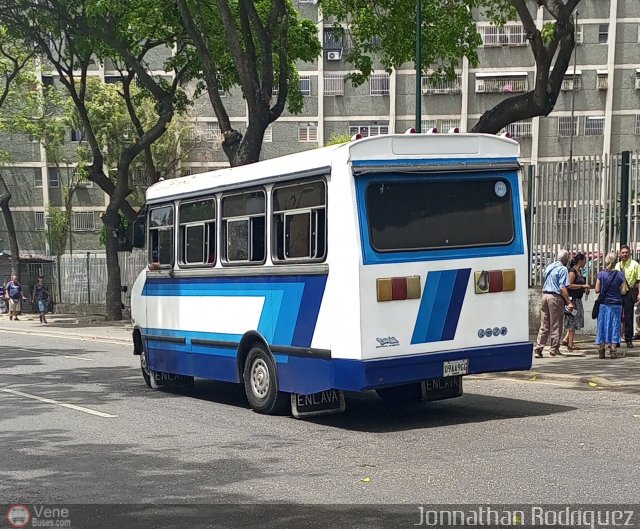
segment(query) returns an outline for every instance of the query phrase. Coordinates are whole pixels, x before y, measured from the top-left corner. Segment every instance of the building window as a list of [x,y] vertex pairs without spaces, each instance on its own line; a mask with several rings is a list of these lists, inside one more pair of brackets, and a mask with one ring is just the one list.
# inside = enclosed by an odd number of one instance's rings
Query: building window
[[299,85],[302,95],[306,96],[310,96],[311,94],[311,79],[309,75],[301,75],[299,81]]
[[344,31],[340,28],[324,28],[323,35],[323,50],[336,50],[340,51],[343,49]]
[[85,140],[86,134],[84,130],[80,129],[74,129],[72,128],[70,132],[70,141],[73,142],[80,142]]
[[440,123],[440,130],[443,132],[447,132],[451,130],[451,129],[460,128],[460,119],[443,119]]
[[600,90],[607,90],[608,88],[608,73],[609,72],[601,70],[597,71],[597,89]]
[[582,45],[584,41],[584,25],[580,24],[579,23],[576,27],[575,32],[575,41],[576,45]]
[[635,88],[636,90],[640,90],[640,69],[636,69],[635,82]]
[[434,129],[441,130],[437,127],[439,127],[439,121],[436,119],[428,119],[426,120],[421,120],[421,133],[425,133],[432,129]]
[[273,261],[310,260],[323,260],[326,253],[326,187],[324,181],[314,181],[274,188],[272,193],[273,209],[272,229],[273,233]]
[[480,73],[476,74],[475,87],[476,93],[503,93],[526,92],[528,85],[528,74],[525,72],[509,74],[488,74]]
[[96,228],[95,223],[95,217],[94,212],[72,212],[72,231],[95,231]]
[[478,31],[482,39],[483,47],[516,46],[526,46],[527,42],[526,33],[522,25],[497,26],[489,24],[478,24]]
[[316,123],[307,123],[305,124],[299,124],[298,131],[298,142],[304,142],[302,143],[310,142],[314,143],[318,141],[318,129]]
[[59,168],[48,168],[48,178],[49,182],[48,184],[50,188],[56,188],[60,187],[60,173],[58,169]]
[[221,139],[221,132],[219,127],[217,123],[211,122],[205,123],[204,136],[204,141],[211,142],[215,141],[219,142]]
[[561,87],[561,91],[569,91],[580,90],[582,87],[582,80],[581,71],[576,71],[574,76],[574,73],[565,74]]
[[43,75],[42,78],[42,83],[44,88],[54,88],[54,77],[50,75]]
[[564,116],[558,116],[558,136],[563,137],[577,136],[578,132],[578,117]]
[[174,229],[173,206],[164,206],[156,208],[150,210],[149,217],[149,234],[148,239],[149,243],[149,262],[160,266],[165,265],[171,265],[173,261]]
[[189,166],[190,167],[182,167],[181,170],[181,176],[189,176],[193,174],[193,168]]
[[34,220],[34,227],[35,231],[44,231],[46,227],[45,224],[45,213],[43,212],[34,212],[35,219]]
[[510,137],[515,138],[526,138],[532,136],[532,119],[515,122],[510,124],[500,131],[500,133],[508,133]]
[[89,188],[93,188],[93,182],[87,178],[83,174],[79,167],[74,167],[72,175],[72,181],[76,183],[78,187]]
[[595,117],[593,116],[587,116],[585,119],[585,123],[584,136],[595,136],[604,135],[605,116],[599,116]]
[[637,114],[635,117],[635,135],[640,135],[640,114]]
[[390,79],[389,74],[385,73],[373,73],[370,77],[370,95],[389,95],[389,87]]
[[425,76],[421,78],[422,94],[431,95],[444,94],[461,93],[461,75],[456,75],[456,78],[452,80],[443,78],[436,76]]
[[263,136],[263,141],[264,143],[268,143],[273,141],[273,127],[271,123],[265,130]]
[[223,262],[243,264],[264,262],[266,254],[265,194],[262,190],[246,192],[239,194],[222,196],[221,203]]
[[179,209],[180,263],[185,265],[208,264],[214,264],[216,259],[216,204],[214,198],[181,204]]
[[609,25],[607,24],[599,24],[598,35],[598,42],[601,44],[606,44],[608,41]]
[[35,169],[34,172],[34,187],[41,187],[43,186],[42,173],[40,169]]
[[324,95],[329,96],[342,96],[344,93],[344,76],[340,74],[325,74],[323,79],[324,85]]
[[388,121],[383,123],[374,123],[368,124],[364,123],[360,124],[350,124],[349,130],[349,134],[352,135],[359,134],[363,137],[368,137],[373,136],[384,135],[389,133],[388,126]]
[[105,84],[114,84],[123,83],[123,77],[120,75],[105,75],[104,80]]

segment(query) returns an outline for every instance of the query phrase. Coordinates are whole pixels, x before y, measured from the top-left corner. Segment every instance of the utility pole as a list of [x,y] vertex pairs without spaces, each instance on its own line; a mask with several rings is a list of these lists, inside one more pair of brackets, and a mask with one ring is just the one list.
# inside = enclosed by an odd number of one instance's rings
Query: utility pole
[[[578,19],[579,13],[576,11],[574,23],[574,39],[573,62],[572,96],[571,101],[571,122],[572,132],[570,136],[569,151],[569,168],[573,173],[573,154],[574,132],[573,132],[575,108],[575,97],[577,81],[576,76],[576,48],[577,46],[576,39],[578,27]],[[577,126],[576,128],[576,134],[577,132]]]
[[415,100],[416,111],[415,116],[415,129],[417,133],[421,133],[421,117],[422,113],[421,106],[421,75],[422,71],[421,62],[422,32],[421,30],[422,22],[421,12],[422,0],[416,0],[416,56],[415,67],[416,77]]

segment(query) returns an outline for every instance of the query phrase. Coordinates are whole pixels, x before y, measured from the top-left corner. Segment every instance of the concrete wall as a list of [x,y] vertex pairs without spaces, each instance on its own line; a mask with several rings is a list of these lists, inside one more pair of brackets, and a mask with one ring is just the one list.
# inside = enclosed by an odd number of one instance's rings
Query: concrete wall
[[[540,324],[540,308],[542,292],[540,288],[531,288],[529,291],[529,326],[531,335],[537,334]],[[596,320],[592,319],[591,314],[594,302],[597,296],[593,290],[589,295],[587,299],[583,298],[583,302],[585,315],[584,321],[585,325],[583,329],[575,332],[577,334],[596,335]]]

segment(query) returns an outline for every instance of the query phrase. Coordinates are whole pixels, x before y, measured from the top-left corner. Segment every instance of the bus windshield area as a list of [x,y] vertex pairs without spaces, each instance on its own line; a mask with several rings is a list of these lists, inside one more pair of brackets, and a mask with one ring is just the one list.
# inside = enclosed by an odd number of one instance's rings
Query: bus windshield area
[[394,177],[387,179],[381,178],[371,182],[366,187],[365,198],[371,244],[376,252],[393,252],[509,245],[515,238],[515,227],[511,184],[507,178],[488,175],[482,178],[456,177],[433,177],[405,180]]

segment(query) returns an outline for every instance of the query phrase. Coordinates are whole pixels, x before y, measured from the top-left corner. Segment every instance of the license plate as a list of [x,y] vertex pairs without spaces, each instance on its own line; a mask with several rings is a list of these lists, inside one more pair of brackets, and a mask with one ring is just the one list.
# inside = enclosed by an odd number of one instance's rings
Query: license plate
[[166,387],[189,386],[193,384],[193,377],[189,376],[169,373],[162,372],[152,371],[152,383],[157,387]]
[[291,399],[292,415],[297,418],[305,416],[310,416],[327,414],[341,412],[345,411],[345,401],[343,392],[338,390],[333,389],[307,395],[295,394],[291,394]]
[[423,400],[430,401],[441,400],[463,396],[463,390],[462,375],[453,376],[427,380],[422,382],[422,396]]
[[446,377],[454,376],[463,375],[468,373],[468,367],[469,359],[461,359],[463,360],[448,361],[444,362],[443,367],[443,376]]

